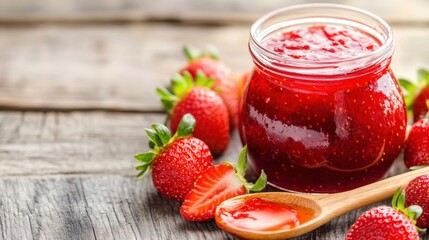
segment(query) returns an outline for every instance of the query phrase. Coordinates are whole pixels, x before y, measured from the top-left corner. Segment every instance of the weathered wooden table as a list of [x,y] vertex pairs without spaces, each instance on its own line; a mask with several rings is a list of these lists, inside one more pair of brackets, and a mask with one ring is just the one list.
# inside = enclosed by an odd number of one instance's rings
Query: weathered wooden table
[[[177,0],[140,0],[50,1],[7,0],[0,2],[0,124],[0,239],[235,239],[235,237],[219,230],[214,222],[194,223],[183,221],[178,212],[180,203],[164,198],[156,192],[149,176],[138,182],[133,179],[135,162],[132,155],[148,149],[144,129],[154,122],[163,122],[164,116],[154,88],[168,83],[169,76],[186,63],[181,51],[181,46],[188,43],[203,48],[208,42],[216,45],[222,54],[223,60],[237,71],[247,70],[252,64],[246,48],[250,24],[263,13],[276,8],[310,1],[292,0],[287,2],[271,0],[249,2],[245,0]],[[351,4],[372,11],[387,20],[393,28],[396,39],[396,51],[392,65],[397,75],[413,78],[418,67],[429,67],[429,2],[425,0],[405,1],[396,0],[370,1],[339,1],[330,2]],[[297,239],[343,239],[353,222],[368,206],[333,220],[317,230]],[[241,147],[236,132],[227,152],[215,162],[235,160]],[[389,176],[406,171],[400,157],[391,169]],[[429,239],[427,234],[421,238]]]

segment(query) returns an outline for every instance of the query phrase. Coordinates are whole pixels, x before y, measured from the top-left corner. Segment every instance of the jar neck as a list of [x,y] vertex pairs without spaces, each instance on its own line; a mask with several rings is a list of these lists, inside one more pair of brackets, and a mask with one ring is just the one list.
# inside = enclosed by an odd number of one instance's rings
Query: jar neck
[[[393,47],[394,43],[391,29],[382,19],[370,13],[354,8],[346,6],[331,4],[307,4],[282,9],[269,13],[258,20],[252,25],[249,43],[249,49],[255,63],[259,67],[278,75],[289,76],[305,75],[305,79],[310,80],[323,78],[331,80],[338,80],[351,78],[355,78],[360,75],[373,74],[388,67],[393,53]],[[311,25],[338,25],[357,30],[370,36],[380,43],[379,47],[373,51],[359,56],[330,61],[314,61],[303,59],[291,59],[270,50],[265,47],[265,42],[277,33],[286,31],[291,28]]]

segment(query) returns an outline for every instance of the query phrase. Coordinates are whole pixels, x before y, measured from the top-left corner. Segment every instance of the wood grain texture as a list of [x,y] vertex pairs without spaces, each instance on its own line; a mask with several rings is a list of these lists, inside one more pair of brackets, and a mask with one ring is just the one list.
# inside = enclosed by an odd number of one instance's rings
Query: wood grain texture
[[[250,22],[265,13],[274,9],[298,4],[315,2],[310,0],[290,0],[286,2],[274,0],[254,1],[250,2],[245,0],[206,0],[202,2],[198,0],[176,0],[173,5],[170,0],[94,0],[90,1],[80,0],[60,0],[56,1],[48,0],[33,1],[29,0],[2,0],[0,4],[0,22],[6,23],[19,22],[69,22],[96,21],[100,22],[125,21],[170,20],[200,22],[224,23],[241,22]],[[362,1],[344,0],[323,0],[317,2],[346,4],[368,10],[378,15],[392,23],[429,23],[429,18],[427,11],[429,4],[426,0],[411,0],[407,1],[395,0]]]
[[155,94],[155,87],[167,84],[172,74],[185,65],[186,61],[181,51],[184,44],[204,45],[211,42],[219,46],[221,51],[229,54],[224,60],[235,69],[246,69],[251,63],[246,52],[247,28],[233,26],[208,28],[195,26],[172,26],[164,24],[154,24],[150,25],[102,26],[48,26],[24,28],[0,29],[0,106],[23,108],[48,109],[103,109],[145,111],[160,111],[161,107],[159,99]]
[[[147,142],[148,142],[144,129],[156,122],[164,122],[165,114],[110,113],[106,112],[74,112],[70,113],[50,112],[18,112],[0,111],[0,176],[27,175],[76,174],[116,174],[133,176],[136,172],[133,168],[137,162],[133,159],[134,154],[148,150]],[[234,133],[227,151],[215,161],[217,162],[227,160],[232,162],[236,161],[241,145],[238,139],[238,134]]]
[[[247,70],[253,65],[247,49],[247,43],[249,27],[236,25],[208,27],[189,25],[149,24],[129,24],[101,26],[93,25],[75,25],[71,26],[51,25],[43,25],[35,27],[9,28],[0,28],[0,107],[12,109],[77,110],[91,109],[152,112],[161,110],[160,102],[154,90],[157,86],[168,84],[170,76],[186,63],[181,51],[182,45],[191,44],[202,48],[210,42],[218,47],[222,55],[222,59],[233,69],[239,72]],[[406,76],[413,79],[419,67],[429,67],[429,49],[426,44],[429,40],[429,28],[395,27],[394,32],[396,39],[396,50],[393,60],[392,66],[397,76]]]
[[[131,158],[134,153],[147,149],[143,128],[148,126],[153,122],[160,122],[164,119],[164,114],[149,114],[94,112],[73,112],[69,113],[47,112],[17,112],[1,111],[0,116],[0,239],[171,239],[174,235],[175,239],[235,239],[234,237],[219,230],[213,222],[205,223],[191,223],[183,221],[178,212],[180,204],[164,198],[156,192],[149,176],[137,182],[133,178],[135,161]],[[367,207],[335,219],[322,227],[298,239],[343,239],[350,226],[362,212],[371,207]],[[216,163],[227,160],[234,162],[241,148],[236,132],[228,150]],[[387,174],[394,175],[405,171],[401,155]],[[422,239],[429,239],[427,235]]]
[[133,178],[114,175],[90,177],[84,176],[79,177],[23,178],[0,179],[0,237],[5,240],[26,239],[179,239],[197,240],[202,239],[231,239],[231,237],[216,228],[213,222],[199,224],[189,223],[182,220],[178,212],[180,203],[162,197],[155,191],[149,177],[137,182]]
[[[194,223],[184,221],[179,214],[180,203],[165,198],[155,191],[151,179],[147,176],[141,181],[135,181],[132,177],[115,175],[93,176],[71,175],[67,177],[17,177],[0,178],[0,238],[5,240],[26,239],[145,239],[157,239],[161,240],[178,239],[198,240],[203,239],[237,239],[218,229],[214,222]],[[335,239],[343,239],[353,223],[364,211],[382,204],[389,205],[389,201],[385,201],[357,210],[333,220],[313,232],[294,239],[296,240]],[[421,239],[428,240],[429,235],[425,234]]]

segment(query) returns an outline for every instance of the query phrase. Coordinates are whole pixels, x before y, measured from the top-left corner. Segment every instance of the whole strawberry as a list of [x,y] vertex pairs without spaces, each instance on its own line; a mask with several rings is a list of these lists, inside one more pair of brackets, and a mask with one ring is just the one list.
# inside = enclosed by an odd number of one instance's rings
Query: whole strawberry
[[417,219],[416,225],[420,228],[429,228],[429,175],[422,175],[410,181],[405,190],[405,205],[407,206],[414,205],[418,205],[422,207],[423,211],[422,215]]
[[170,127],[173,132],[177,129],[181,118],[187,113],[193,114],[196,120],[196,124],[193,136],[202,140],[208,145],[212,154],[216,156],[221,155],[226,149],[228,145],[230,137],[229,119],[227,109],[221,98],[213,91],[209,88],[213,85],[213,79],[207,77],[201,72],[198,73],[195,80],[190,74],[185,72],[183,75],[175,75],[172,79],[172,86],[173,94],[164,88],[158,88],[157,91],[161,98],[165,109],[169,112],[170,118]]
[[417,85],[405,79],[399,79],[400,85],[404,89],[405,93],[405,100],[408,110],[413,112],[413,116],[414,122],[415,122],[424,117],[429,110],[429,106],[425,102],[429,100],[429,71],[421,68],[418,72]]
[[221,61],[220,62],[216,51],[213,47],[209,49],[208,53],[203,53],[191,47],[185,47],[184,52],[188,60],[188,64],[181,70],[181,73],[188,72],[195,78],[197,75],[198,71],[202,71],[205,75],[214,79],[214,83],[213,88],[223,100],[228,110],[231,127],[237,126],[238,116],[238,111],[240,98],[241,78],[235,73]]
[[199,174],[213,165],[213,159],[208,147],[205,143],[198,139],[190,136],[195,126],[195,120],[191,114],[184,115],[174,136],[171,136],[170,132],[167,127],[161,124],[153,124],[151,128],[145,129],[150,141],[150,145],[154,148],[151,151],[135,155],[135,158],[144,164],[136,167],[139,172],[136,177],[141,177],[148,169],[152,169],[152,177],[155,188],[162,194],[167,197],[182,201],[188,192],[192,189],[193,185]]
[[414,123],[407,139],[404,146],[404,161],[405,165],[409,168],[417,166],[429,165],[429,119],[426,117],[421,119]]
[[360,240],[383,239],[419,240],[418,232],[414,221],[421,215],[422,209],[421,207],[414,205],[405,209],[404,204],[404,192],[399,188],[392,200],[393,207],[383,206],[374,208],[362,214],[356,221],[351,228],[346,237],[346,240]]
[[247,166],[247,147],[244,147],[240,154],[240,155],[237,167],[230,163],[226,162],[216,166],[213,166],[204,171],[196,181],[194,187],[187,195],[180,209],[180,212],[183,218],[190,221],[205,221],[213,219],[217,207],[224,201],[230,198],[248,193],[250,191],[260,191],[265,188],[267,180],[265,173],[263,171],[255,184],[247,182],[244,178],[245,171]]

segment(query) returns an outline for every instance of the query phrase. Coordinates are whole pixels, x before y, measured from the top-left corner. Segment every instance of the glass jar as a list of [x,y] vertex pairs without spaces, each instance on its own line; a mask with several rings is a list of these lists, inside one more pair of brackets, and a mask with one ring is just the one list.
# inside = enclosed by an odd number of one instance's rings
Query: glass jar
[[[406,112],[403,96],[390,67],[394,43],[392,32],[388,24],[375,15],[352,7],[329,4],[308,4],[290,7],[271,12],[257,20],[251,28],[249,47],[255,65],[252,76],[246,87],[240,106],[239,131],[242,143],[247,145],[251,164],[257,173],[264,169],[268,177],[269,184],[284,190],[314,193],[333,193],[352,189],[378,180],[384,175],[400,152],[405,138],[406,122]],[[321,40],[317,38],[329,38],[332,28],[339,38]],[[308,42],[316,44],[317,50],[309,50]],[[322,33],[310,34],[313,30],[319,28]],[[363,45],[370,41],[376,45]],[[343,44],[341,49],[337,48],[338,44]],[[332,47],[326,49],[325,43]],[[300,51],[294,52],[297,47]]]

